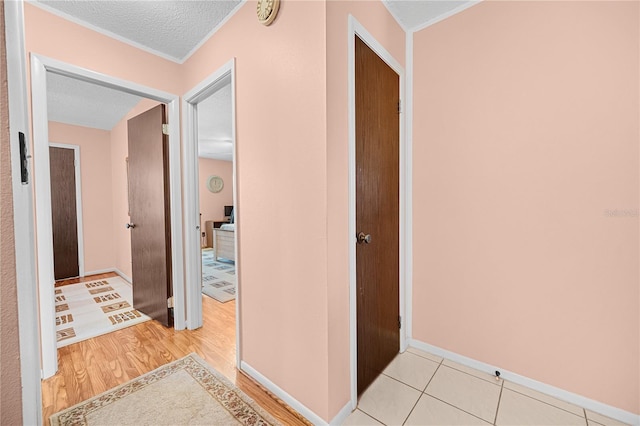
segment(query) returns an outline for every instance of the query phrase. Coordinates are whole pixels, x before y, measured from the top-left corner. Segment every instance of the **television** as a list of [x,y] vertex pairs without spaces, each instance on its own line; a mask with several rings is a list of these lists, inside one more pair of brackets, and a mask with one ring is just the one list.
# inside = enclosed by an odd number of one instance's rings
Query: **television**
[[224,216],[227,217],[231,216],[231,214],[233,210],[233,206],[224,206]]

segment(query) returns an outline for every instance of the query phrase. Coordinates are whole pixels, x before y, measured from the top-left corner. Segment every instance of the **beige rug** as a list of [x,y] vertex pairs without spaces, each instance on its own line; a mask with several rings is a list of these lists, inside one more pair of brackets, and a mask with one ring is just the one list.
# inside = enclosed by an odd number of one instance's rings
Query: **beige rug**
[[65,425],[253,425],[257,426],[280,425],[278,421],[260,407],[250,398],[219,373],[206,364],[200,357],[193,353],[185,357],[157,369],[104,393],[53,415],[50,419],[52,426]]
[[133,308],[133,296],[131,284],[119,277],[112,277],[104,279],[82,283],[62,286],[55,289],[56,330],[57,344],[58,348],[137,324],[150,320],[150,318]]

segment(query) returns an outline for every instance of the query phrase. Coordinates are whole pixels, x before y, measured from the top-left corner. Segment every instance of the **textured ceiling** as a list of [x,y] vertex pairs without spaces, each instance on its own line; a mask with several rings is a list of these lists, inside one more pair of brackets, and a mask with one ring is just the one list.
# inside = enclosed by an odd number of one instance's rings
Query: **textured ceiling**
[[83,0],[38,0],[33,3],[52,12],[74,21],[91,27],[164,57],[181,63],[222,24],[226,17],[245,0],[170,1],[140,0],[136,1],[116,0],[101,0],[97,1]]
[[230,79],[225,85],[203,101],[199,102],[197,106],[198,132],[198,153],[200,157],[216,159],[228,161],[232,161],[232,108]]
[[[165,0],[161,1],[151,0],[34,0],[34,4],[61,16],[161,56],[182,63],[226,21],[246,0]],[[54,121],[109,130],[142,98],[114,90],[56,75],[48,74],[48,98],[49,118]],[[231,106],[230,87],[225,87],[199,105],[199,153],[204,157],[231,160]],[[389,10],[406,30],[418,30],[476,4],[478,0],[382,0]]]
[[137,96],[67,77],[47,72],[47,98],[48,120],[75,125],[106,130],[111,130],[142,98]]
[[382,0],[389,10],[405,29],[413,31],[423,28],[431,24],[439,21],[479,2],[479,0],[466,1],[450,0]]

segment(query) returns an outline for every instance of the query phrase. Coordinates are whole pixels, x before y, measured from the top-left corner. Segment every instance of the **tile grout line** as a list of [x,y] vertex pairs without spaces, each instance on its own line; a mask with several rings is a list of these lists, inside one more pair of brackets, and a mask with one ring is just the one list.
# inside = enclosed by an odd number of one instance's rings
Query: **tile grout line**
[[373,416],[361,409],[357,406],[355,411],[359,411],[361,412],[368,417],[369,417],[381,424],[386,426],[387,425],[380,420]]
[[500,386],[504,383],[504,379],[500,379],[500,384],[496,383],[493,381],[479,377],[468,372],[461,370],[458,369],[452,366],[444,364],[442,364],[443,366],[472,377],[478,379],[496,386]]
[[585,420],[585,422],[586,426],[589,426],[589,422],[586,414],[586,410],[584,407],[582,408]]
[[393,380],[408,387],[421,393],[423,392],[420,389],[406,383],[402,381],[383,372],[379,374],[384,376]]
[[435,396],[427,393],[426,392],[423,394],[445,404],[467,414],[480,420],[486,423],[487,424],[491,425],[491,423],[475,414],[474,414],[454,405]]
[[[563,408],[553,404],[534,397],[510,388],[506,388],[510,391],[534,400],[565,412],[576,416],[578,417],[581,415],[576,414],[576,413]],[[581,409],[585,412],[585,409],[582,407],[575,406]],[[549,396],[550,397],[558,400],[559,401],[563,401],[559,399]],[[584,416],[586,420],[586,413],[585,413]],[[571,404],[569,403],[567,402],[567,404]]]
[[443,364],[445,358],[443,358],[439,366],[436,370],[427,384],[421,396],[424,395],[428,396],[454,408],[465,413],[481,420],[487,423],[489,423],[484,419],[474,414],[460,408],[431,394],[426,393],[427,388],[435,376],[440,367],[440,366],[449,367],[449,366]]
[[499,412],[500,404],[504,387],[504,380],[503,380],[501,385],[501,389],[500,392],[496,409],[496,413],[494,418],[493,425],[495,426],[497,422],[498,412]]
[[421,392],[419,397],[416,401],[414,405],[404,420],[402,424],[403,425],[405,424],[408,419],[411,415],[418,403],[425,393],[424,392],[433,379],[433,378],[436,374],[442,364],[442,361],[441,361],[424,388]]
[[424,359],[426,359],[435,363],[440,364],[444,361],[444,358],[442,357],[431,354],[428,355],[430,355],[437,358],[441,358],[441,360],[440,361],[436,361],[433,359],[419,354],[411,351],[407,349],[408,350],[404,351],[420,357]]

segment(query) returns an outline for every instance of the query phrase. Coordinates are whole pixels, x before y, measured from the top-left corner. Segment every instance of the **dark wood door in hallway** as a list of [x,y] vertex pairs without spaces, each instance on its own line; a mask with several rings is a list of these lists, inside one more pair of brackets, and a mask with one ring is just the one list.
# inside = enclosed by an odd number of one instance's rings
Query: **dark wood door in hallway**
[[78,239],[76,191],[75,160],[75,153],[73,149],[57,147],[49,147],[50,165],[51,199],[54,264],[54,272],[55,280],[70,278],[79,276],[79,260],[78,253],[79,243]]
[[133,302],[136,309],[166,326],[172,326],[173,322],[167,300],[172,295],[171,272],[171,253],[168,160],[167,138],[163,133],[163,123],[165,123],[165,105],[161,104],[128,120],[128,171],[130,223],[127,225],[131,233],[131,245],[133,292]]
[[357,307],[357,387],[359,396],[394,358],[400,349],[399,312],[399,130],[400,123],[399,106],[399,75],[357,36],[355,40],[356,162],[356,231],[359,235],[356,251]]

